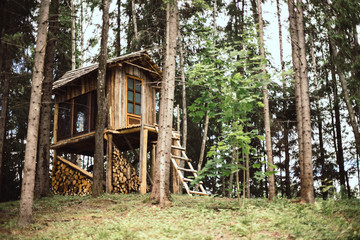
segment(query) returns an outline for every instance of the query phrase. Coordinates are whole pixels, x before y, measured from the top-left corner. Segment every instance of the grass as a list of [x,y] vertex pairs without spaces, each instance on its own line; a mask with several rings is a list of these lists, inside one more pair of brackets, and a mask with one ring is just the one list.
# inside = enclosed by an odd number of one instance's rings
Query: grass
[[313,205],[294,203],[282,199],[278,199],[271,203],[264,199],[256,199],[246,200],[240,209],[235,199],[220,198],[180,195],[173,195],[172,207],[161,209],[150,202],[149,195],[130,194],[126,195],[110,195],[106,194],[101,197],[94,199],[90,197],[73,197],[55,196],[35,201],[34,209],[35,213],[35,223],[26,228],[18,228],[16,225],[19,201],[0,203],[0,239],[129,239],[133,240],[142,239],[287,239],[360,239],[360,200],[319,200]]

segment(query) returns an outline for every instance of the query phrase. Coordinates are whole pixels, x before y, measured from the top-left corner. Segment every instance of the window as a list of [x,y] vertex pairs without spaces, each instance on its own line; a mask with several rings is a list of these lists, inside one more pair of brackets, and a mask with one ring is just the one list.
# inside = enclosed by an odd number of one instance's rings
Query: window
[[96,100],[96,92],[94,91],[74,98],[62,103],[59,103],[58,120],[58,140],[69,138],[76,135],[83,134],[95,130],[96,109],[97,111]]
[[141,88],[142,82],[139,80],[138,80],[128,77],[127,88],[127,112],[130,114],[141,115]]
[[63,139],[71,136],[71,110],[72,106],[71,101],[65,101],[67,102],[60,103],[58,109],[59,107],[58,114],[58,137],[59,139]]
[[88,130],[89,116],[89,102],[88,104],[89,96],[86,94],[78,97],[74,99],[74,132],[75,134],[84,132]]

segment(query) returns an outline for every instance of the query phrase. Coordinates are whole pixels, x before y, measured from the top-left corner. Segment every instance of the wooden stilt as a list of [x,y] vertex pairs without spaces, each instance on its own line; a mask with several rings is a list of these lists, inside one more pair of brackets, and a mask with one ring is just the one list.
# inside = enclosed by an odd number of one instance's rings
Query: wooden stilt
[[107,160],[106,177],[106,191],[107,193],[111,193],[112,191],[112,155],[113,149],[112,144],[113,146],[112,139],[113,138],[112,134],[108,134],[107,147]]
[[141,179],[140,192],[141,194],[145,194],[146,192],[147,182],[146,184],[147,174],[147,148],[148,134],[148,130],[144,128],[142,140],[142,145],[140,149],[141,152],[142,150],[141,159]]

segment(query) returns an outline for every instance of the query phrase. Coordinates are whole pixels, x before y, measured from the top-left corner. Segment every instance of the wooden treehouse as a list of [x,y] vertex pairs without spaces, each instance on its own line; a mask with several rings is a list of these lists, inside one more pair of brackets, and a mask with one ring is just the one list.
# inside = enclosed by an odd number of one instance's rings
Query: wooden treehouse
[[[155,152],[157,137],[156,114],[156,95],[162,80],[162,72],[145,51],[140,51],[108,60],[107,65],[106,92],[108,99],[107,123],[104,133],[106,157],[104,157],[106,172],[104,182],[106,193],[126,193],[139,191],[146,194],[154,176],[155,162]],[[94,156],[95,121],[97,109],[96,98],[96,87],[98,64],[66,72],[58,81],[54,82],[53,91],[55,98],[54,131],[53,143],[51,147],[54,151],[54,160],[52,172],[52,188],[54,193],[69,195],[85,195],[91,193],[91,187],[93,175],[72,159],[65,158],[75,156]],[[183,186],[188,194],[198,194],[207,195],[205,190],[200,183],[200,191],[194,191],[190,189],[188,183],[193,180],[189,175],[195,177],[197,173],[180,144],[179,133],[173,131],[173,139],[171,161],[171,192],[176,193],[180,192],[180,186]],[[134,157],[131,163],[126,158],[125,152],[129,152]]]

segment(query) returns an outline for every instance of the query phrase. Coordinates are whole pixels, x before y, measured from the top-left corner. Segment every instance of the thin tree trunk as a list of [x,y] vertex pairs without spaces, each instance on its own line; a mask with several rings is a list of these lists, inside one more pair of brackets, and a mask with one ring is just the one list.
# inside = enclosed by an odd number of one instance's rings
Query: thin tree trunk
[[342,135],[341,125],[340,114],[340,97],[338,94],[338,90],[337,86],[336,75],[335,58],[337,54],[336,51],[334,43],[331,39],[330,42],[330,53],[331,63],[332,81],[332,85],[334,100],[335,123],[336,134],[337,146],[336,157],[339,168],[339,174],[340,186],[346,187],[345,171],[344,164],[344,156],[343,152]]
[[303,182],[301,179],[303,179],[303,141],[302,118],[302,109],[300,78],[300,61],[298,57],[298,53],[299,51],[298,47],[299,45],[298,40],[297,19],[293,0],[289,0],[288,3],[289,16],[290,28],[291,43],[292,49],[292,59],[294,72],[295,82],[295,99],[296,107],[297,129],[298,138],[299,158],[300,176],[301,193],[303,190]]
[[[284,121],[284,144],[285,160],[284,164],[285,172],[285,193],[287,198],[291,198],[290,185],[290,164],[289,143],[289,139],[288,135],[289,135],[288,123]],[[285,63],[283,59],[283,49],[282,34],[281,13],[280,1],[276,0],[277,10],[278,23],[279,33],[279,38],[280,56],[281,68],[281,72],[284,73],[285,69]],[[287,93],[285,76],[286,75],[282,74],[283,90],[283,110],[285,115],[286,113],[287,106],[286,103]]]
[[312,134],[311,121],[310,110],[309,87],[307,69],[307,64],[305,44],[304,21],[302,6],[302,0],[297,1],[297,7],[298,15],[297,13],[298,33],[299,52],[300,58],[300,77],[301,81],[300,85],[301,93],[301,105],[302,109],[301,113],[302,118],[303,142],[303,164],[302,185],[303,189],[301,197],[307,202],[311,203],[315,203],[313,180],[313,174],[312,151]]
[[80,63],[80,67],[83,67],[84,63],[84,35],[85,35],[83,26],[84,24],[84,15],[83,0],[80,0],[80,52],[81,50],[80,57],[81,55]]
[[138,38],[138,34],[137,23],[136,15],[135,0],[131,0],[132,12],[133,28],[134,34],[134,38],[137,43]]
[[246,198],[250,199],[251,195],[250,188],[250,174],[249,159],[249,155],[247,154],[245,158],[246,168],[246,182],[245,180],[246,186]]
[[[3,153],[5,137],[5,132],[7,115],[7,111],[9,95],[10,80],[9,77],[11,60],[5,58],[6,55],[3,54],[5,42],[2,40],[0,48],[0,78],[3,77],[2,94],[1,102],[0,123],[0,193],[1,195],[2,187],[3,157]],[[2,66],[4,57],[5,59],[5,63],[4,74]],[[4,28],[2,32],[1,36],[2,35],[1,39],[3,39],[4,33]]]
[[205,149],[207,137],[208,128],[209,124],[209,110],[207,110],[205,115],[204,132],[203,134],[201,147],[199,160],[198,165],[198,171],[200,171],[201,170],[204,157],[205,153]]
[[92,197],[97,197],[102,194],[103,190],[103,184],[104,158],[104,132],[107,113],[107,98],[105,94],[106,75],[107,61],[107,48],[109,25],[109,12],[110,0],[102,0],[103,10],[103,14],[102,18],[103,22],[101,40],[101,46],[99,60],[99,64],[97,80],[97,104],[98,108],[96,120],[95,135],[95,142],[94,165],[94,176],[92,192]]
[[[319,162],[320,160],[321,170],[321,185],[323,188],[326,186],[325,179],[326,181],[325,162],[325,152],[323,140],[323,127],[322,116],[320,107],[319,98],[317,95],[316,97],[317,120],[318,125],[319,143],[320,156],[318,156]],[[313,70],[312,68],[314,78],[315,92],[318,92],[317,70],[317,64],[315,56],[315,52],[314,41],[312,35],[310,35],[311,47],[311,52],[312,64]],[[325,191],[321,193],[324,200],[327,198],[327,191]]]
[[46,49],[45,58],[44,74],[43,87],[42,102],[40,118],[39,134],[38,155],[37,169],[35,189],[35,195],[41,197],[49,195],[49,175],[50,153],[50,142],[51,138],[50,133],[51,129],[51,120],[52,94],[53,74],[57,36],[58,22],[58,18],[59,0],[52,0],[51,5],[51,15],[49,23],[49,30]]
[[27,137],[26,142],[24,167],[23,174],[18,222],[18,226],[26,226],[33,222],[33,204],[34,192],[35,174],[36,164],[37,146],[40,114],[41,100],[42,82],[44,67],[44,62],[46,45],[49,9],[50,1],[48,0],[42,0],[40,6],[39,15],[38,30],[36,44],[31,93],[28,121]]
[[117,56],[120,56],[121,54],[121,0],[117,0],[117,25],[116,40],[115,49],[116,47],[116,52]]
[[75,13],[74,0],[70,0],[70,5],[71,11],[70,9],[71,15],[71,50],[71,57],[72,55],[71,62],[72,70],[76,69],[75,54],[75,40],[76,42],[75,35]]
[[178,12],[177,7],[177,0],[173,1],[167,2],[167,18],[166,41],[166,54],[164,64],[163,80],[162,81],[160,106],[158,142],[156,152],[156,161],[158,163],[156,170],[154,184],[151,194],[151,198],[159,203],[161,208],[170,203],[169,202],[169,184],[170,164],[169,159],[170,159],[172,135],[173,108],[175,84],[175,74],[176,66],[175,62],[176,52],[177,20],[177,16]]
[[[272,148],[271,137],[269,105],[268,86],[267,84],[263,84],[263,90],[264,98],[263,96],[264,112],[265,135],[266,151],[268,166],[268,171],[273,172],[273,161]],[[259,32],[258,33],[260,49],[260,54],[265,61],[264,39],[263,24],[262,13],[261,0],[257,0],[257,8],[259,28]],[[268,178],[269,188],[269,200],[272,201],[275,196],[275,177],[272,173]],[[263,64],[262,69],[263,74],[266,75],[266,64]]]
[[182,134],[183,138],[182,141],[182,145],[186,150],[187,144],[187,112],[186,93],[186,83],[184,67],[184,58],[182,41],[182,37],[180,28],[180,24],[178,22],[178,43],[179,47],[180,65],[181,78],[182,88],[182,106],[183,110],[182,121],[183,126],[182,127]]

